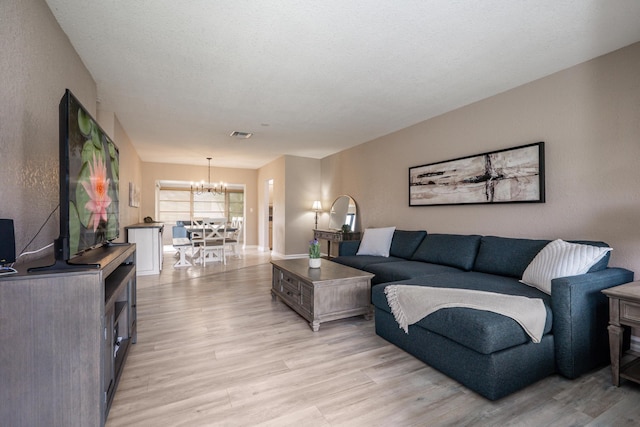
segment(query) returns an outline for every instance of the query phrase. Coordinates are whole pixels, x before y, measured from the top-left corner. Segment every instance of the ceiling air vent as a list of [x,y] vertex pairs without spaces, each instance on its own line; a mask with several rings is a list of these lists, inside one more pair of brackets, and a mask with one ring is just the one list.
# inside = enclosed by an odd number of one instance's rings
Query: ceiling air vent
[[247,139],[251,137],[253,133],[237,131],[233,131],[230,135],[232,137],[234,137],[240,139]]

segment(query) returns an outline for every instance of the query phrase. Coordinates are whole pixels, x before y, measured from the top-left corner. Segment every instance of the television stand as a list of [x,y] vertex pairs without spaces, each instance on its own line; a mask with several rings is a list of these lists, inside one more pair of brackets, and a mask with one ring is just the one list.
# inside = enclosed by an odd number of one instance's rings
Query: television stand
[[124,246],[129,245],[131,244],[126,242],[118,243],[109,241],[103,246],[107,247]]
[[1,317],[0,334],[4,339],[5,349],[0,366],[0,403],[0,424],[10,426],[104,426],[130,351],[137,338],[136,275],[136,245],[127,245],[88,251],[83,255],[83,261],[102,266],[97,269],[47,271],[40,274],[29,274],[22,268],[14,275],[0,277],[0,309]]
[[29,273],[42,272],[69,271],[79,271],[89,269],[99,269],[101,264],[91,263],[82,264],[80,263],[71,263],[67,260],[68,261],[60,260],[56,260],[53,264],[44,266],[32,267],[27,270]]

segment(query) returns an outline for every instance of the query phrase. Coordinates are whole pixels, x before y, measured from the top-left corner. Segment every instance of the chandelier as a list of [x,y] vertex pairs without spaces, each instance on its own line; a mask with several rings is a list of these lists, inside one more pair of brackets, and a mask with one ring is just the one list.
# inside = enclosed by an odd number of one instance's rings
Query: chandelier
[[211,183],[211,157],[207,157],[208,163],[208,183],[206,186],[204,180],[203,180],[198,184],[191,182],[191,192],[195,194],[200,195],[208,193],[214,195],[226,195],[227,191],[227,185],[221,181],[219,184],[213,185]]

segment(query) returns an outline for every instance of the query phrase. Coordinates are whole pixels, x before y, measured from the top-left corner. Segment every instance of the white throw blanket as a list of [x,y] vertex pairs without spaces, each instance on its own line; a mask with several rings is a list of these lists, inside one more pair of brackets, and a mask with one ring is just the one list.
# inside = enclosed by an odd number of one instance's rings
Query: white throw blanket
[[400,327],[408,334],[408,325],[415,323],[430,314],[442,308],[461,307],[490,311],[510,317],[518,323],[531,338],[534,343],[539,343],[543,333],[546,320],[546,311],[542,299],[463,289],[402,285],[388,285],[385,289],[387,300],[394,316]]

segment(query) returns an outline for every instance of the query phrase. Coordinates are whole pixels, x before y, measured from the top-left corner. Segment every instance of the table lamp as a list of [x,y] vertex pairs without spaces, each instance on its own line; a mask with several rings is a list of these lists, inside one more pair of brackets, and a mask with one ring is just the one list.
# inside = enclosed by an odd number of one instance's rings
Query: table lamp
[[321,209],[322,209],[321,205],[321,201],[317,200],[313,202],[312,209],[313,210],[315,211],[315,229],[319,228],[318,227],[318,214]]

